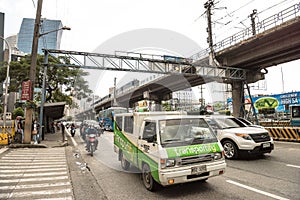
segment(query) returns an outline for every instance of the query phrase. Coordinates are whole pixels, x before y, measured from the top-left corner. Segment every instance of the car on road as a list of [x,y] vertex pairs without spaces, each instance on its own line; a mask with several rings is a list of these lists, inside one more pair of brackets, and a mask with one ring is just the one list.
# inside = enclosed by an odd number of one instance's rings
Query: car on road
[[207,116],[206,119],[207,121],[214,130],[218,138],[223,146],[225,153],[225,157],[228,159],[235,159],[243,155],[261,155],[266,153],[270,153],[274,148],[274,143],[267,130],[261,127],[252,127],[247,125],[241,121],[237,118],[230,116]]
[[253,123],[244,118],[240,117],[236,118],[241,121],[246,125],[251,127],[264,128],[263,126],[253,124]]

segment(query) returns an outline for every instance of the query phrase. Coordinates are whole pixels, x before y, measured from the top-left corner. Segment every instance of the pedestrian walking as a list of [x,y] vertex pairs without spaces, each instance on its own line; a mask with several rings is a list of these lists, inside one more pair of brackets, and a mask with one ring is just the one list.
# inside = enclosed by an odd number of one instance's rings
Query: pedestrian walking
[[21,139],[20,143],[23,143],[24,137],[23,125],[22,121],[22,117],[21,116],[17,116],[16,120],[17,130],[17,134],[20,134],[21,135]]
[[60,122],[61,126],[62,140],[64,143],[65,141],[65,126],[63,121],[61,124]]
[[32,124],[32,135],[34,143],[34,144],[38,144],[38,137],[39,125],[37,121],[37,119],[34,119],[33,123]]
[[55,132],[55,126],[54,121],[52,121],[51,126],[51,133],[54,134]]

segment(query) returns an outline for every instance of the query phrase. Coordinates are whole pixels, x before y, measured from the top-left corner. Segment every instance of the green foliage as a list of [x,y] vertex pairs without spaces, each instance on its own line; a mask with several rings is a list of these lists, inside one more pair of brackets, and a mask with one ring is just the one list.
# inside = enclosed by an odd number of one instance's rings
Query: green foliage
[[18,116],[20,116],[24,117],[24,110],[20,107],[19,107],[15,109],[12,114],[13,119],[14,119]]
[[[87,81],[85,81],[83,77],[89,74],[83,71],[83,70],[72,67],[62,67],[54,66],[54,64],[71,64],[69,59],[65,57],[58,57],[48,56],[48,63],[46,85],[46,101],[51,103],[55,102],[66,101],[68,105],[72,106],[73,102],[71,97],[76,93],[75,97],[78,99],[85,98],[93,92],[89,89]],[[26,55],[18,61],[10,63],[10,71],[11,83],[9,89],[10,92],[19,92],[23,81],[29,80],[29,76],[31,59],[31,55]],[[37,60],[35,88],[42,88],[44,68],[43,67],[44,59],[44,55],[38,55]],[[4,66],[0,66],[0,81],[4,81],[6,77],[6,73],[7,67],[3,65]],[[39,94],[35,94],[37,97],[36,101],[40,101],[41,97],[41,92],[37,93]]]
[[171,104],[168,102],[164,102],[166,103],[162,103],[163,110],[166,111],[171,111],[172,109]]
[[225,110],[226,106],[225,106],[224,102],[215,102],[213,105],[214,110],[217,111],[221,110]]
[[231,114],[230,110],[219,110],[219,112],[218,110],[219,114],[223,115],[227,115],[230,116]]
[[72,121],[73,120],[72,116],[69,116],[65,119],[68,121]]

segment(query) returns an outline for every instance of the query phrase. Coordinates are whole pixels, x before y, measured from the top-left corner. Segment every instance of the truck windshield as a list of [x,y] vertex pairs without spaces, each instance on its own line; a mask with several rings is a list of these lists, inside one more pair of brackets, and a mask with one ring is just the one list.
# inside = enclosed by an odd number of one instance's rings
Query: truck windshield
[[159,122],[160,137],[162,146],[179,146],[199,144],[209,143],[213,142],[217,142],[217,139],[212,131],[209,127],[207,123],[201,118],[192,118],[188,119],[177,119],[163,120]]

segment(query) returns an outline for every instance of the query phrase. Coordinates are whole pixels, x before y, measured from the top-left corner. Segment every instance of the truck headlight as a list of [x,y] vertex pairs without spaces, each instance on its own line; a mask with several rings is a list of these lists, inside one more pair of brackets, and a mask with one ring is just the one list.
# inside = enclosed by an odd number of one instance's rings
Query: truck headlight
[[241,138],[248,140],[252,140],[251,136],[247,134],[238,133],[234,134],[239,137],[243,137]]
[[160,159],[161,168],[171,167],[175,166],[176,162],[175,163],[175,159]]
[[222,158],[222,153],[221,152],[217,152],[215,153],[214,154],[214,160],[217,160]]

